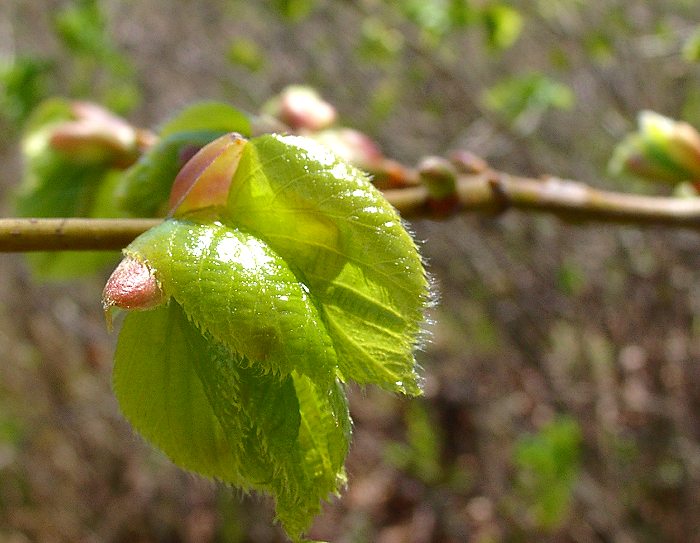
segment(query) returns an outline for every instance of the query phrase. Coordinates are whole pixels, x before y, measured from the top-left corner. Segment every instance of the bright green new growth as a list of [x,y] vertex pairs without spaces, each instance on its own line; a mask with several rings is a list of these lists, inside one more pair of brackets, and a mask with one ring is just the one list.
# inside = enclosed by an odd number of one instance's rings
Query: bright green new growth
[[392,391],[413,394],[420,394],[413,351],[423,316],[428,288],[424,270],[414,242],[403,226],[397,213],[361,172],[339,159],[323,147],[302,137],[273,135],[256,138],[245,150],[232,184],[226,210],[227,220],[244,228],[265,241],[284,259],[308,288],[321,310],[323,323],[334,344],[342,377],[364,384],[375,384]]
[[417,250],[395,211],[361,172],[342,162],[323,147],[298,137],[264,136],[246,142],[226,200],[218,205],[171,218],[134,241],[124,252],[150,269],[169,302],[152,310],[128,313],[119,339],[114,370],[114,387],[124,414],[141,433],[182,467],[243,487],[273,494],[278,518],[293,539],[301,536],[328,495],[338,493],[345,482],[344,463],[350,436],[350,423],[343,383],[351,380],[409,394],[421,393],[413,353],[428,296],[428,282]]
[[152,266],[165,293],[180,303],[193,323],[230,351],[241,355],[258,365],[263,373],[287,375],[296,370],[326,384],[335,379],[336,355],[329,337],[323,329],[311,324],[320,322],[320,316],[305,288],[297,279],[282,258],[275,253],[262,241],[237,229],[219,224],[205,225],[173,219],[149,231],[129,246],[125,253]]
[[241,488],[265,491],[276,497],[277,517],[292,536],[300,534],[320,508],[320,500],[337,491],[345,481],[343,466],[350,433],[350,421],[344,393],[336,382],[322,387],[295,371],[283,377],[265,373],[253,362],[231,352],[204,335],[191,323],[180,305],[172,301],[154,310],[128,314],[119,338],[114,371],[114,388],[124,415],[142,434],[180,466],[206,476],[229,482]]

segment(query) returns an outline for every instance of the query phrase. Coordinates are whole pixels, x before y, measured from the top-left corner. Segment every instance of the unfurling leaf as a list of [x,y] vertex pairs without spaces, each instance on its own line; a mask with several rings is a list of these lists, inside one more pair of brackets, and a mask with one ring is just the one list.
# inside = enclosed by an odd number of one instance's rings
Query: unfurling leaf
[[269,492],[275,499],[278,518],[292,538],[299,538],[329,495],[339,492],[345,482],[344,465],[351,427],[343,385],[350,380],[412,395],[420,393],[414,351],[428,297],[428,283],[415,244],[402,225],[399,216],[364,175],[320,145],[302,137],[269,135],[249,140],[227,134],[203,148],[179,174],[171,198],[171,217],[135,240],[125,251],[126,262],[105,287],[105,306],[133,309],[125,318],[116,353],[114,384],[123,412],[140,432],[182,467],[249,489]]

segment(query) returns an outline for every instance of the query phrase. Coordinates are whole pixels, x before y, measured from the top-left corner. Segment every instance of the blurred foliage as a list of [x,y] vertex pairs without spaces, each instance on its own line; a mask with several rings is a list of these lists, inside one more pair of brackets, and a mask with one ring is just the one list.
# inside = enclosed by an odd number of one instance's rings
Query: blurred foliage
[[385,453],[388,461],[397,467],[414,475],[427,484],[437,484],[443,477],[443,467],[441,462],[440,447],[442,440],[439,427],[432,420],[424,404],[417,400],[408,405],[405,421],[406,427],[406,443],[396,442],[388,444]]
[[495,4],[487,7],[484,11],[482,16],[487,38],[487,43],[492,49],[501,50],[511,47],[516,41],[520,35],[523,24],[523,18],[516,9],[505,4]]
[[273,0],[271,3],[274,9],[283,17],[293,23],[302,21],[308,17],[314,9],[316,2],[313,0]]
[[27,56],[16,58],[0,66],[0,114],[14,126],[26,119],[39,102],[47,96],[49,84],[49,77],[54,66],[49,60]]
[[[96,84],[102,95],[101,100],[108,108],[120,113],[125,113],[133,109],[140,100],[140,94],[134,80],[134,71],[130,62],[114,43],[109,33],[106,14],[102,3],[98,0],[74,0],[56,13],[54,20],[54,28],[57,36],[70,53],[74,64],[73,69],[75,74],[70,92],[72,96],[95,96],[94,88]],[[98,76],[104,78],[100,82]]]
[[689,62],[700,62],[700,26],[697,26],[693,32],[688,37],[683,45],[683,58]]
[[626,136],[615,148],[608,168],[614,175],[629,174],[654,181],[675,184],[700,181],[700,133],[690,124],[672,119],[651,111],[642,111],[638,116],[638,130]]
[[[120,178],[115,161],[125,160],[133,162],[131,156],[136,146],[135,133],[131,142],[125,142],[125,149],[114,144],[119,142],[102,140],[103,133],[98,132],[92,135],[95,141],[89,141],[80,148],[72,144],[68,150],[57,149],[54,143],[60,128],[76,126],[80,121],[80,113],[75,111],[75,105],[65,100],[55,98],[42,102],[27,120],[26,129],[22,141],[22,150],[26,165],[24,176],[16,191],[16,213],[23,217],[116,217],[125,216],[114,196]],[[115,261],[115,254],[110,252],[54,252],[30,254],[29,258],[33,271],[38,277],[60,279],[92,273]],[[104,131],[111,126],[100,118],[96,119],[83,118],[83,123],[92,121],[95,129]],[[107,112],[97,110],[99,115]]]
[[244,38],[235,38],[230,45],[227,54],[228,58],[231,63],[245,67],[252,72],[256,72],[262,69],[265,63],[265,57],[263,52],[259,46],[254,41]]
[[370,16],[363,21],[361,29],[361,39],[357,49],[358,57],[367,62],[383,64],[387,65],[394,61],[404,46],[404,37],[398,29],[389,27],[380,18]]
[[[212,101],[198,102],[179,111],[160,127],[158,135],[131,125],[102,107],[92,103],[54,98],[45,101],[36,107],[27,121],[21,143],[25,165],[22,181],[16,189],[16,213],[22,217],[80,217],[105,218],[165,216],[172,183],[179,170],[201,147],[227,132],[234,132],[250,136],[251,126],[249,117],[226,103]],[[38,278],[63,280],[76,276],[84,276],[104,269],[106,264],[115,264],[115,255],[109,252],[69,252],[34,253],[28,257],[32,271]]]
[[[414,223],[442,297],[434,315],[434,338],[424,354],[427,401],[411,408],[371,390],[357,391],[352,401],[356,440],[350,456],[348,493],[317,520],[315,537],[337,541],[413,541],[420,543],[551,541],[662,541],[686,543],[700,534],[700,373],[697,362],[700,352],[700,242],[693,233],[561,224],[548,219],[505,214],[501,217],[459,217],[442,224]],[[392,2],[381,0],[247,2],[191,1],[169,10],[153,0],[96,2],[108,44],[133,68],[123,76],[144,99],[138,112],[143,125],[153,125],[192,101],[212,98],[253,111],[289,83],[309,83],[339,108],[341,122],[369,132],[390,156],[412,165],[426,154],[443,154],[452,147],[471,149],[499,169],[530,175],[553,174],[621,190],[671,193],[673,187],[604,176],[615,144],[635,130],[637,113],[647,109],[700,127],[700,75],[697,70],[697,1],[685,0],[585,2],[581,0]],[[0,285],[0,348],[8,362],[0,366],[4,420],[16,419],[17,439],[7,439],[0,452],[0,539],[67,541],[282,541],[258,503],[184,475],[137,441],[117,415],[108,387],[111,340],[105,337],[95,301],[100,286],[29,288],[23,266],[9,256],[0,262],[6,280]],[[0,101],[4,123],[13,128],[45,94],[81,94],[102,101],[120,69],[85,60],[58,37],[53,14],[90,5],[77,2],[0,2]],[[18,178],[18,165],[7,157],[1,185],[8,194]],[[538,502],[537,486],[556,479]],[[551,505],[557,493],[567,506]]]
[[484,92],[484,102],[486,107],[501,115],[521,133],[531,133],[538,127],[544,114],[551,109],[561,109],[568,110],[573,107],[575,98],[573,93],[569,87],[537,72],[520,76],[517,76],[501,81]]
[[[131,111],[141,101],[141,92],[136,82],[134,68],[129,59],[112,40],[104,5],[98,0],[76,0],[66,3],[59,9],[54,11],[51,31],[64,50],[47,53],[28,53],[0,56],[0,117],[6,121],[12,130],[16,130],[27,119],[33,108],[49,96],[65,92],[75,98],[87,98],[104,103],[107,107],[122,114]],[[69,81],[68,88],[62,89],[58,80]]]
[[517,469],[516,484],[516,492],[528,505],[528,514],[531,515],[536,527],[550,531],[560,526],[569,512],[573,498],[573,489],[580,472],[580,449],[582,438],[581,429],[576,421],[568,417],[560,417],[545,425],[538,433],[521,437],[515,444],[514,462]]

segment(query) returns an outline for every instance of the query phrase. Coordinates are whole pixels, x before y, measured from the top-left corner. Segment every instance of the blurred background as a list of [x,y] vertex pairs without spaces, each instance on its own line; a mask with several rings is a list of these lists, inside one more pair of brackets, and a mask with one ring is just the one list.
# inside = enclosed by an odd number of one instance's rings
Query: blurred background
[[[512,212],[501,216],[459,216],[443,222],[413,221],[441,301],[431,313],[433,339],[419,355],[426,381],[424,398],[409,400],[371,389],[351,391],[355,427],[347,493],[328,504],[309,535],[337,542],[700,542],[700,261],[700,237],[693,231],[561,223],[555,219]],[[252,113],[289,83],[311,84],[338,107],[342,122],[372,134],[389,156],[412,166],[423,156],[466,147],[498,169],[531,176],[554,174],[608,189],[669,194],[668,188],[608,175],[607,166],[615,144],[635,126],[637,112],[647,108],[700,126],[700,7],[695,0],[558,0],[501,2],[488,0],[276,0],[269,2],[195,0],[167,3],[150,0],[3,0],[0,6],[0,211],[12,216],[12,196],[21,174],[19,142],[23,121],[40,100],[55,95],[99,101],[139,126],[155,126],[186,104],[202,99],[220,99]],[[241,494],[179,470],[135,435],[120,415],[109,385],[115,335],[107,333],[98,297],[107,274],[67,283],[43,283],[33,279],[21,255],[2,255],[0,267],[0,542],[284,542],[267,499]]]

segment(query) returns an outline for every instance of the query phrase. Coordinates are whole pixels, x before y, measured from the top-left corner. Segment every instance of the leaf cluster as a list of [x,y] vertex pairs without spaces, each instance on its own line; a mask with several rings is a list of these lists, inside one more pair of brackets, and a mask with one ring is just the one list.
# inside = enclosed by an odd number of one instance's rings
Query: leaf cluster
[[152,310],[127,314],[119,340],[114,371],[115,392],[126,417],[146,437],[181,466],[244,488],[267,492],[275,496],[277,516],[293,538],[304,531],[327,495],[339,492],[345,481],[344,465],[351,429],[344,384],[350,380],[412,395],[421,393],[413,353],[428,295],[427,280],[415,246],[396,213],[362,172],[343,162],[322,146],[299,136],[270,136],[257,137],[245,143],[226,198],[213,206],[198,207],[196,186],[213,182],[207,171],[220,174],[216,159],[198,174],[185,198],[173,209],[173,217],[136,239],[124,253],[149,268],[169,302]]

